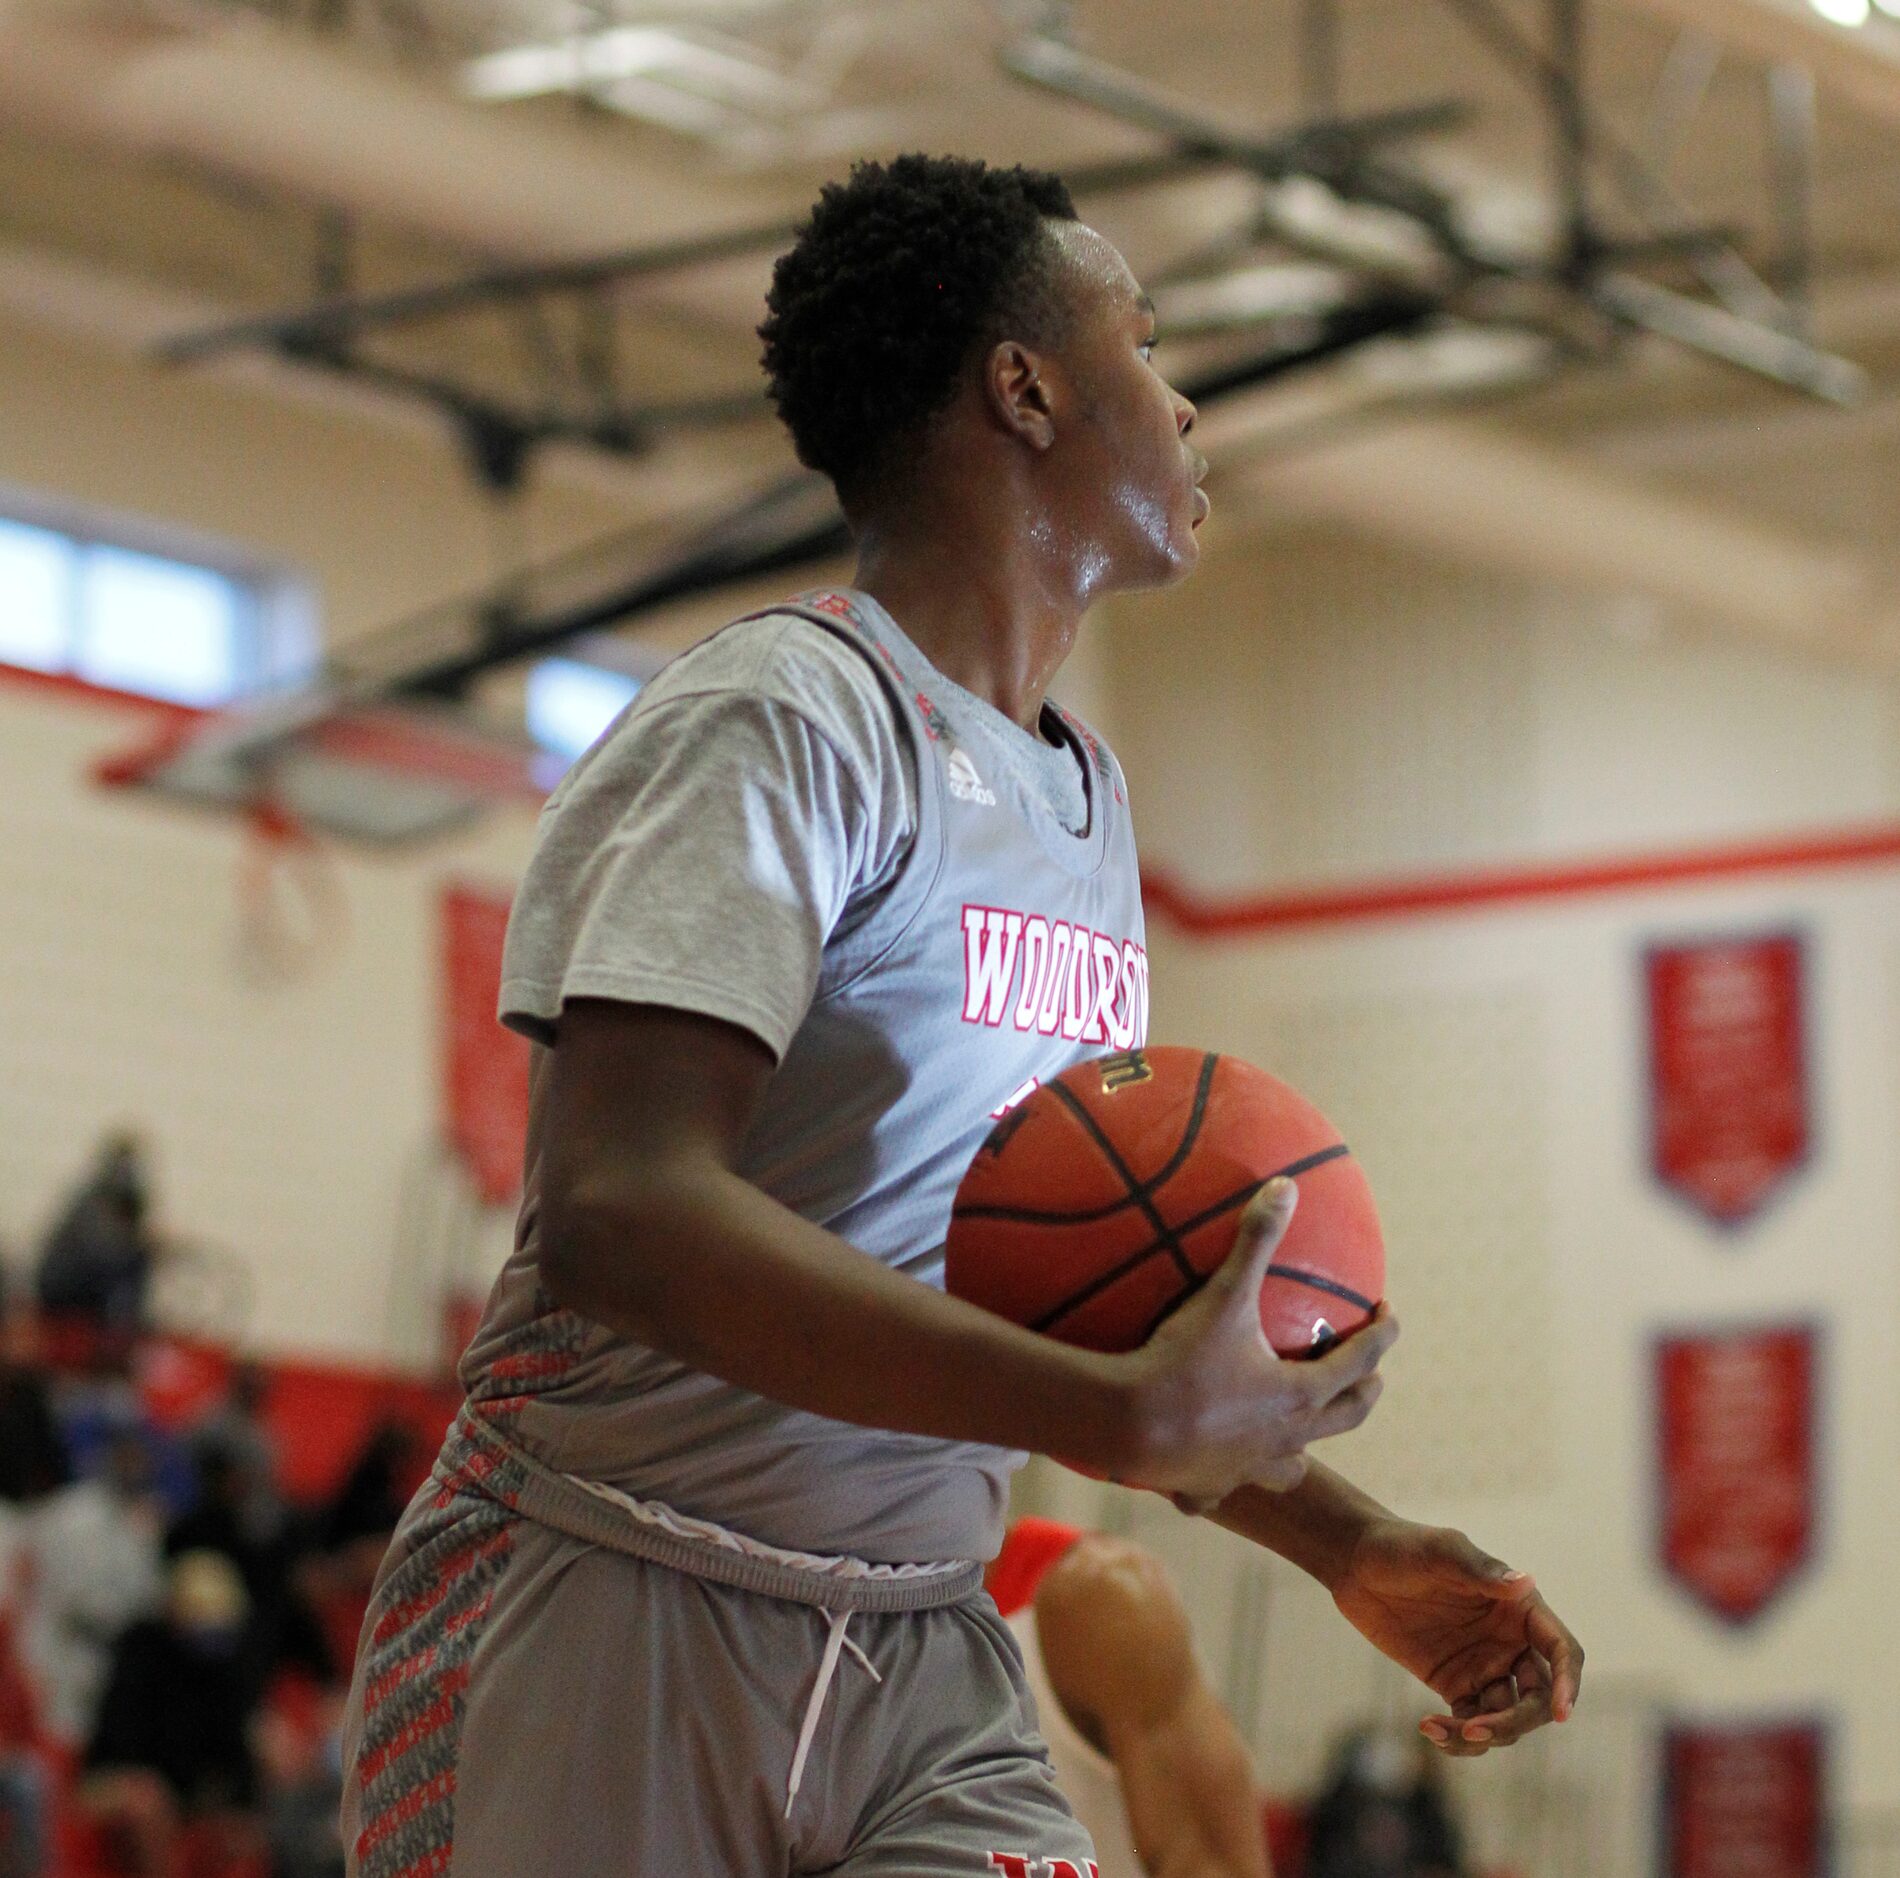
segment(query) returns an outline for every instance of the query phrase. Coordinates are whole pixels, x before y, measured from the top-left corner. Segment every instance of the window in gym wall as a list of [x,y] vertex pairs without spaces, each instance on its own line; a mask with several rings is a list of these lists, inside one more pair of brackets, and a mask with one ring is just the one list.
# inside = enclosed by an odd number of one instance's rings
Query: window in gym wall
[[219,706],[243,695],[307,676],[314,664],[316,634],[304,590],[284,577],[193,546],[173,551],[136,524],[119,528],[66,514],[0,509],[0,663],[70,676],[101,687],[196,706]]
[[637,694],[643,681],[629,672],[566,657],[537,660],[527,677],[525,713],[527,733],[549,756],[550,766],[557,775],[583,753]]
[[50,531],[0,519],[0,659],[37,670],[59,670],[66,662],[70,633],[72,558],[69,543]]

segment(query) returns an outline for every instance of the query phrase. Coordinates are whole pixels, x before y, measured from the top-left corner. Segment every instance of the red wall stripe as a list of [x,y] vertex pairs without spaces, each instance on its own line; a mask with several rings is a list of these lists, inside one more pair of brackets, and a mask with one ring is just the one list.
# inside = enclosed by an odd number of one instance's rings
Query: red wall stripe
[[0,661],[0,683],[24,690],[60,697],[72,702],[140,711],[186,723],[197,722],[209,714],[202,708],[96,684],[66,672],[48,672]]
[[1225,899],[1201,895],[1164,870],[1143,871],[1145,904],[1189,935],[1212,938],[1557,900],[1785,872],[1900,862],[1900,824],[1885,824],[1727,845],[1562,863],[1523,864],[1436,875],[1404,876],[1338,886]]
[[[1900,862],[1900,822],[1723,845],[1572,862],[1521,864],[1434,875],[1400,876],[1351,884],[1221,899],[1199,894],[1166,869],[1144,869],[1143,889],[1146,905],[1188,934],[1212,938],[1530,903],[1786,872]],[[0,662],[0,681],[88,703],[150,711],[183,728],[208,714],[198,709],[100,687],[65,674],[48,674]]]

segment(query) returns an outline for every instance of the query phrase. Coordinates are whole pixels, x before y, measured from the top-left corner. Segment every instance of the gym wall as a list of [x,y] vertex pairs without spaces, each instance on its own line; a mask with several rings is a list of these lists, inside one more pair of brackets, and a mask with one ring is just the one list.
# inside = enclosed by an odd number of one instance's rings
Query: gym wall
[[[1589,1645],[1596,1754],[1545,1763],[1558,1783],[1615,1755],[1618,1706],[1831,1714],[1838,1800],[1870,1807],[1900,1781],[1891,1715],[1900,1637],[1877,1619],[1900,1540],[1900,1242],[1895,1169],[1900,863],[1886,861],[1195,937],[1150,902],[1155,1039],[1226,1048],[1288,1075],[1336,1118],[1368,1169],[1388,1227],[1390,1293],[1405,1325],[1375,1417],[1324,1456],[1404,1511],[1461,1525],[1538,1578]],[[1145,863],[1218,907],[1272,892],[1533,864],[1711,852],[1763,838],[1893,822],[1900,807],[1900,733],[1890,696],[1855,672],[1700,642],[1666,621],[1661,638],[1629,639],[1627,606],[1470,575],[1334,536],[1290,533],[1214,544],[1204,573],[1178,592],[1117,606],[1105,628],[1115,740],[1126,766]],[[1659,1334],[1789,1318],[1820,1329],[1819,1520],[1813,1559],[1756,1621],[1739,1629],[1716,1622],[1663,1574],[1656,1555],[1652,1345]],[[1750,1223],[1712,1227],[1651,1175],[1643,949],[1652,943],[1794,929],[1805,936],[1812,1152]],[[1194,1567],[1197,1626],[1212,1666],[1253,1726],[1271,1779],[1310,1779],[1331,1728],[1371,1704],[1417,1715],[1309,1588],[1162,1504],[1037,1472],[1024,1498],[1123,1526]],[[1616,1820],[1644,1858],[1642,1809],[1604,1807],[1590,1817]],[[1474,1785],[1512,1777],[1486,1763]]]
[[[427,1153],[438,1103],[437,894],[444,878],[511,885],[533,825],[530,806],[414,860],[345,854],[339,862],[348,937],[317,973],[288,984],[261,983],[240,957],[237,881],[251,840],[233,820],[93,786],[91,764],[149,735],[150,717],[32,684],[0,684],[0,1020],[8,1071],[0,1081],[0,1248],[24,1257],[106,1128],[132,1123],[154,1144],[160,1224],[211,1253],[202,1305],[208,1330],[235,1321],[259,1349],[418,1365],[436,1356],[436,1304],[398,1253],[400,1201]],[[166,373],[17,324],[0,329],[0,485],[235,546],[310,582],[326,636],[343,641],[429,602],[479,588],[490,573],[482,502],[433,428],[381,425],[185,373]],[[622,520],[600,496],[559,487],[529,497],[532,537],[550,551]],[[249,1308],[223,1268],[229,1257],[248,1275]]]

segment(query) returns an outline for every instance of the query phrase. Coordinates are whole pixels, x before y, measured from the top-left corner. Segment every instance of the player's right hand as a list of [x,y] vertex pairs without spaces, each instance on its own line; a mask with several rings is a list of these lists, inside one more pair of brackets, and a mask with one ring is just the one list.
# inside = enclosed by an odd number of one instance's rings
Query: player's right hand
[[1141,1349],[1123,1360],[1133,1365],[1137,1459],[1128,1472],[1143,1485],[1168,1494],[1187,1512],[1206,1511],[1246,1484],[1287,1491],[1304,1478],[1306,1444],[1360,1426],[1382,1390],[1377,1366],[1398,1336],[1398,1322],[1384,1304],[1365,1325],[1319,1357],[1288,1362],[1273,1351],[1261,1327],[1259,1296],[1269,1265],[1298,1203],[1293,1181],[1281,1178],[1267,1184],[1244,1212],[1234,1249],[1210,1279]]

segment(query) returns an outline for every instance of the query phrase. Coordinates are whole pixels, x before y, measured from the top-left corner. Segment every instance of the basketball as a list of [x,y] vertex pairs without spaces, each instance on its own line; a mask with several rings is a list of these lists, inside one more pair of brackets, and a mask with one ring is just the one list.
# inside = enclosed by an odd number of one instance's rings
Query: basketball
[[1384,1244],[1369,1184],[1338,1130],[1298,1090],[1238,1058],[1183,1047],[1163,1046],[1090,1060],[1042,1086],[995,1124],[959,1185],[946,1244],[946,1287],[952,1294],[1067,1342],[1108,1353],[1136,1349],[1217,1269],[1231,1251],[1244,1206],[1264,1182],[1281,1174],[1298,1180],[1300,1203],[1261,1288],[1261,1323],[1272,1347],[1285,1357],[1314,1356],[1365,1323],[1384,1292]]

